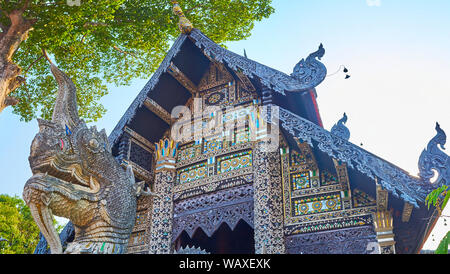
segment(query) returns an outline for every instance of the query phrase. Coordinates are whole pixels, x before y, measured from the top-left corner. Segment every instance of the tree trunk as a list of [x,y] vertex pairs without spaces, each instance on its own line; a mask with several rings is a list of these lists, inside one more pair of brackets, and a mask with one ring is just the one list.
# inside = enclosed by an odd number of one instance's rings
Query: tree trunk
[[20,76],[21,72],[21,68],[12,61],[12,57],[20,45],[27,37],[29,32],[32,28],[34,21],[25,19],[23,16],[23,10],[15,10],[7,15],[11,22],[10,26],[2,27],[2,33],[0,33],[0,113],[7,107],[18,103],[18,100],[8,95],[21,85],[26,80]]

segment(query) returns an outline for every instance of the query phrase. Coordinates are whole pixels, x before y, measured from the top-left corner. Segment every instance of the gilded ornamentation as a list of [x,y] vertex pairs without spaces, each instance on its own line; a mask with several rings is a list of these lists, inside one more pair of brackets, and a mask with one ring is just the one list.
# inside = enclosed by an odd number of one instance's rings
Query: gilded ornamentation
[[202,163],[194,166],[182,169],[178,171],[177,172],[177,183],[179,184],[183,184],[202,179],[207,177],[208,176],[207,171],[207,167],[206,163]]
[[367,194],[357,189],[355,189],[354,188],[352,197],[353,199],[353,207],[355,208],[368,206],[372,206],[376,205],[376,199],[375,199],[371,197]]
[[371,213],[370,215],[364,215],[336,218],[338,219],[321,220],[293,225],[287,226],[285,228],[285,235],[287,236],[291,235],[318,232],[341,229],[346,228],[372,225],[373,221]]
[[252,151],[246,151],[248,152],[243,152],[227,156],[217,158],[217,173],[219,174],[226,173],[232,171],[250,167],[252,166]]
[[207,91],[215,87],[224,86],[229,86],[230,83],[234,82],[234,79],[231,75],[227,70],[224,65],[216,61],[212,60],[209,69],[200,81],[198,88],[201,92]]
[[341,210],[342,206],[341,195],[336,193],[334,194],[330,194],[321,196],[300,198],[301,199],[293,199],[294,217],[299,216],[331,211]]
[[149,252],[151,254],[171,254],[171,248],[173,209],[173,191],[176,178],[175,159],[177,145],[171,140],[164,138],[157,145],[155,143],[157,164],[155,171],[154,187],[155,191],[162,194],[153,198],[152,205],[152,210],[150,230],[151,236],[150,235]]
[[191,22],[187,19],[177,1],[172,0],[173,8],[173,13],[179,17],[179,21],[178,25],[180,32],[187,35],[188,34],[190,34],[193,28],[193,26]]
[[383,254],[395,254],[395,243],[393,230],[394,228],[392,212],[384,210],[379,210],[373,214],[374,222],[374,226],[376,233],[378,242],[380,246],[381,252]]
[[374,250],[369,250],[370,243],[376,243],[375,233],[372,226],[366,226],[347,228],[334,231],[319,233],[315,233],[301,234],[287,237],[286,242],[286,249],[288,254],[368,254]]
[[[426,197],[435,187],[419,178],[412,177],[407,173],[388,162],[339,137],[332,134],[321,127],[287,110],[280,107],[278,117],[281,122],[282,127],[290,134],[305,141],[313,147],[313,140],[318,142],[318,148],[332,157],[345,163],[350,167],[358,170],[372,179],[379,178],[382,186],[394,195],[412,204],[418,208],[418,202],[424,202]],[[402,184],[397,183],[401,180]]]

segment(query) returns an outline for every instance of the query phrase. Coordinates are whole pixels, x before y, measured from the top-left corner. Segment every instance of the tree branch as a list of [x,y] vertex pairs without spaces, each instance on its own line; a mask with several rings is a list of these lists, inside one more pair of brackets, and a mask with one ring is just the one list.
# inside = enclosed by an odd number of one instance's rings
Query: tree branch
[[45,57],[43,53],[42,55],[30,64],[23,74],[25,76],[26,76],[28,72],[34,65],[35,64],[40,60]]
[[19,9],[23,12],[22,13],[29,7],[30,1],[31,0],[24,0],[24,3],[21,9]]
[[84,24],[83,27],[87,28],[87,27],[91,26],[95,27],[98,26],[107,26],[109,25],[105,23],[95,22],[88,22]]
[[183,12],[187,14],[189,13],[195,9],[200,7],[204,7],[205,5],[202,3],[200,3],[195,6]]
[[14,106],[18,104],[19,102],[15,97],[7,96],[6,97],[6,98],[4,102],[6,107],[9,106]]
[[114,49],[126,55],[130,55],[136,58],[139,58],[132,53],[128,52],[122,50],[116,46],[113,46]]
[[45,49],[42,49],[43,55],[47,60],[50,64],[54,64],[53,63],[48,56],[48,55]]

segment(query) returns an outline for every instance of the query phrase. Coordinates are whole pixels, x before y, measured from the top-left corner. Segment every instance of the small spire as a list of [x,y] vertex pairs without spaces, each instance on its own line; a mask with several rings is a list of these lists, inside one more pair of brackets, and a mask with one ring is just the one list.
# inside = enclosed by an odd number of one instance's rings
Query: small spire
[[192,29],[194,28],[191,22],[187,19],[182,10],[178,2],[179,1],[171,0],[171,1],[173,5],[173,13],[179,17],[180,19],[178,25],[180,32],[187,35],[191,33]]

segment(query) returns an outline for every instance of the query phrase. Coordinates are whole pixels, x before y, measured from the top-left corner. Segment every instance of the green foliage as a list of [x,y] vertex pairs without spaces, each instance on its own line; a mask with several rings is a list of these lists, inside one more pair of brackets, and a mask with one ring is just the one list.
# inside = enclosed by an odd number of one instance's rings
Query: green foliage
[[[78,89],[78,103],[80,115],[88,122],[95,121],[105,113],[106,109],[98,103],[99,99],[107,94],[106,84],[128,85],[133,78],[148,78],[157,68],[173,41],[179,34],[177,27],[178,17],[172,14],[172,3],[168,0],[81,0],[81,6],[68,6],[66,0],[31,0],[24,17],[37,19],[33,30],[14,56],[14,60],[23,70],[27,83],[11,94],[21,101],[14,109],[14,113],[20,115],[22,120],[29,121],[38,116],[49,120],[56,95],[56,83],[51,76],[49,67],[42,55],[42,49],[46,49],[61,69],[71,77]],[[179,2],[185,14],[193,24],[216,42],[236,41],[249,37],[255,21],[259,21],[270,16],[274,11],[271,5],[271,0],[187,0]],[[0,9],[10,11],[23,6],[23,1],[22,0],[0,1]],[[8,25],[7,18],[2,16],[0,23]]]
[[[433,191],[427,196],[425,202],[427,206],[428,204],[428,208],[429,210],[431,205],[432,205],[437,208],[438,212],[439,212],[439,216],[441,216],[442,212],[447,204],[450,197],[450,191],[448,191],[448,186],[444,185],[439,188],[438,188]],[[435,250],[435,254],[448,254],[448,250],[450,242],[450,231],[449,231],[446,236],[442,239],[436,251]]]
[[31,215],[29,208],[25,205],[24,201],[17,197],[12,197],[5,195],[0,195],[0,236],[8,241],[6,242],[0,242],[0,254],[28,254],[33,253],[36,246],[39,240],[39,230],[34,221]]
[[435,254],[448,254],[449,247],[450,241],[450,231],[449,231],[440,243],[438,247],[435,252]]
[[[0,242],[0,254],[29,254],[33,253],[39,240],[40,240],[39,235],[40,230],[35,223],[30,211],[23,200],[16,196],[12,197],[7,195],[0,195],[0,236],[8,241],[6,242]],[[57,232],[60,233],[63,229],[65,227],[57,223],[56,219],[53,218],[53,224]]]
[[442,212],[446,205],[450,196],[449,197],[450,192],[446,191],[448,190],[448,186],[444,185],[441,187],[436,189],[429,194],[426,198],[425,202],[428,207],[429,210],[431,205],[432,205],[436,207]]

